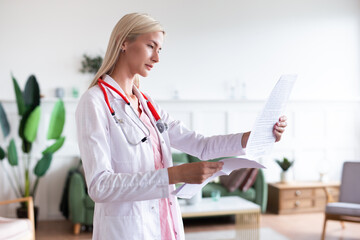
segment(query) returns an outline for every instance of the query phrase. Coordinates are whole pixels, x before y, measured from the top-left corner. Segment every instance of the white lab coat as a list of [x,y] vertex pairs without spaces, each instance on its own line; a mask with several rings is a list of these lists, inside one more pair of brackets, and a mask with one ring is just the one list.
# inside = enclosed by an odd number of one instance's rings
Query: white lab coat
[[[110,89],[107,90],[109,101],[116,113],[117,117],[123,121],[122,127],[117,124],[111,115],[104,99],[103,93],[98,85],[87,90],[80,100],[76,112],[77,133],[80,152],[83,163],[89,196],[95,201],[93,239],[115,240],[120,239],[129,240],[152,239],[161,239],[161,234],[159,214],[159,198],[169,198],[171,206],[171,213],[175,223],[176,239],[185,239],[180,209],[176,196],[171,194],[175,187],[169,184],[167,168],[173,166],[170,146],[204,160],[226,156],[244,155],[244,151],[241,146],[242,133],[222,136],[205,137],[188,129],[179,121],[173,119],[149,98],[154,105],[162,120],[168,124],[168,130],[161,134],[157,131],[161,144],[162,155],[165,169],[155,170],[152,146],[149,140],[135,145],[130,144],[125,136],[132,140],[136,140],[145,136],[140,127],[140,121],[123,99]],[[134,86],[133,90],[154,125],[154,119],[138,89]],[[123,93],[118,84],[109,76],[105,75],[103,79]]]

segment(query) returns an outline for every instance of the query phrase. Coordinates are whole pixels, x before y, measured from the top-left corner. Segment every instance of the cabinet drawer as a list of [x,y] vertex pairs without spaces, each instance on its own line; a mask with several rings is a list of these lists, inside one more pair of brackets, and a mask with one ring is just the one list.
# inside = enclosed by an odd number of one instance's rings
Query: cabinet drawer
[[284,199],[304,198],[308,198],[313,196],[313,190],[311,189],[287,189],[289,190],[285,190],[281,191],[281,198]]
[[295,199],[291,200],[284,200],[281,204],[281,209],[298,209],[309,208],[313,207],[314,203],[315,202],[311,199]]
[[[328,187],[327,189],[332,196],[333,198],[337,198],[339,195],[339,188],[332,187]],[[316,191],[316,196],[319,197],[326,197],[326,196],[324,188],[317,188]]]

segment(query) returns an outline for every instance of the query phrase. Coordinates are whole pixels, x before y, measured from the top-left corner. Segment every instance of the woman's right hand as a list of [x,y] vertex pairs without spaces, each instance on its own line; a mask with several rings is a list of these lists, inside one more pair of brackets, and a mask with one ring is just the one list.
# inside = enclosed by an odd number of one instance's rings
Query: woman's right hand
[[221,170],[224,163],[222,162],[212,162],[202,161],[200,162],[188,163],[168,168],[169,182],[170,184],[174,184],[182,182],[194,184],[200,184],[204,182],[208,178],[218,171]]

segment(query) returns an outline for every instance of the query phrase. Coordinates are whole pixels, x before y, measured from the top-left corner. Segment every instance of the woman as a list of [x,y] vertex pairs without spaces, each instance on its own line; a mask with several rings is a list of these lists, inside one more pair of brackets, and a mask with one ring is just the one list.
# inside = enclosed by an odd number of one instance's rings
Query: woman
[[[175,196],[171,194],[175,189],[175,183],[183,182],[190,183],[200,183],[222,168],[222,162],[199,162],[172,166],[171,147],[195,156],[203,160],[226,156],[243,155],[250,132],[222,136],[206,137],[188,129],[180,122],[173,119],[147,96],[142,94],[138,88],[138,75],[146,77],[155,64],[159,62],[159,55],[163,42],[165,32],[158,22],[146,15],[134,13],[123,16],[117,24],[112,33],[104,60],[89,89],[81,98],[76,113],[77,131],[81,156],[83,161],[88,192],[95,203],[93,239],[137,239],[184,239],[184,233],[179,205]],[[279,141],[286,125],[286,118],[282,117],[274,127],[275,141]]]

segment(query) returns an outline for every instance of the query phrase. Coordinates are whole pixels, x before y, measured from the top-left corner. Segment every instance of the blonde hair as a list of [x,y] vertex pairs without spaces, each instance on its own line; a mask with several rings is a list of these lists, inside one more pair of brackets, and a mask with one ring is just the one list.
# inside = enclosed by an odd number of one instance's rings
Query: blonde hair
[[[166,33],[160,23],[148,15],[146,14],[135,13],[131,13],[126,15],[121,18],[115,26],[111,34],[106,53],[102,64],[95,76],[89,87],[89,88],[96,85],[98,80],[102,75],[106,74],[110,75],[113,71],[119,57],[121,49],[121,47],[125,40],[134,41],[139,35],[152,32],[161,32]],[[134,80],[134,83],[138,88],[139,84],[139,77],[136,73]]]

